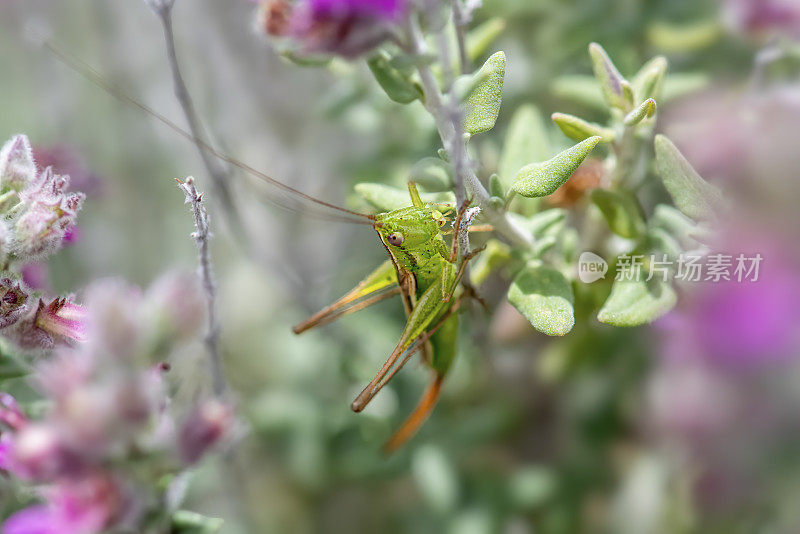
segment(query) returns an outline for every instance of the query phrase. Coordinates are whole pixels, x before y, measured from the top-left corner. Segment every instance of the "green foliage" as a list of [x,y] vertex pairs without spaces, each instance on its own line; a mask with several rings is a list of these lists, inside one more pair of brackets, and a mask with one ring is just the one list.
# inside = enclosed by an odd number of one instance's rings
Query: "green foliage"
[[677,299],[676,293],[669,283],[657,278],[653,278],[648,282],[644,280],[615,280],[612,288],[612,292],[599,312],[597,317],[600,322],[613,326],[626,327],[638,326],[649,323],[660,317],[672,309],[676,303]]
[[[360,195],[370,204],[382,212],[388,212],[408,206],[409,203],[407,190],[400,189],[382,184],[374,183],[360,183],[355,185],[354,189]],[[454,195],[450,192],[436,192],[432,193],[422,193],[421,196],[424,202],[433,203],[448,203],[452,204],[455,200]]]
[[186,510],[181,510],[174,513],[172,517],[171,532],[174,534],[215,534],[221,531],[223,524],[223,520],[216,518],[210,518],[194,512]]
[[623,237],[633,239],[639,237],[644,233],[645,223],[640,206],[634,195],[626,191],[615,191],[607,189],[594,189],[591,194],[591,200],[600,210],[609,227],[614,233]]
[[715,210],[719,208],[721,201],[721,193],[717,188],[707,182],[699,175],[671,141],[662,134],[655,137],[655,146],[657,170],[665,187],[672,197],[677,207],[688,216],[699,220],[713,218]]
[[544,162],[530,164],[520,170],[512,186],[513,191],[525,197],[543,197],[553,193],[566,182],[569,177],[574,173],[583,161],[600,141],[602,137],[594,136],[579,143]]
[[656,111],[656,102],[651,98],[649,98],[643,102],[636,108],[627,114],[623,122],[627,126],[634,126],[646,119],[653,117]]
[[505,75],[505,53],[497,52],[489,58],[477,73],[472,77],[475,82],[475,87],[466,99],[464,105],[466,112],[464,123],[465,131],[470,134],[474,134],[491,130],[494,126],[499,114]]
[[408,180],[416,183],[428,192],[440,192],[451,191],[453,186],[452,173],[452,168],[448,163],[439,158],[429,157],[421,160],[414,165],[409,174]]
[[536,330],[550,336],[562,336],[568,333],[574,325],[575,321],[573,305],[574,299],[571,285],[559,271],[545,266],[527,266],[515,278],[510,287],[508,294],[508,300],[533,326]]
[[605,143],[609,143],[613,141],[615,137],[614,131],[608,128],[603,127],[595,123],[591,123],[580,118],[572,115],[561,113],[554,113],[551,118],[563,133],[568,137],[576,141],[582,141],[589,138],[597,136],[601,138],[601,142]]
[[408,104],[422,97],[422,92],[418,84],[412,80],[409,72],[404,72],[392,64],[391,57],[386,51],[379,51],[367,60],[368,65],[375,78],[391,100],[403,104]]
[[506,136],[498,167],[498,176],[505,192],[509,189],[520,169],[533,161],[540,161],[546,159],[551,152],[545,122],[538,108],[530,104],[526,104],[519,107],[512,117]]
[[603,48],[598,43],[591,43],[589,47],[589,53],[591,57],[595,77],[599,83],[604,99],[609,106],[626,111],[630,110],[630,98],[627,92],[632,91],[628,83],[622,76]]

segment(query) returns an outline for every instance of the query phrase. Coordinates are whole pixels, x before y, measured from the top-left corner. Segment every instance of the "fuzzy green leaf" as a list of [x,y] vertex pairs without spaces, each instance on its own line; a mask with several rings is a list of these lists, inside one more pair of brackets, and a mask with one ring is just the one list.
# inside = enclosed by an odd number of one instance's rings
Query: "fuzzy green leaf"
[[627,327],[643,325],[651,322],[665,314],[673,308],[677,299],[675,291],[670,284],[658,278],[654,278],[648,282],[641,280],[616,280],[613,285],[611,293],[598,314],[598,320],[603,323],[615,326]]
[[633,126],[640,123],[647,118],[651,118],[656,112],[656,102],[651,97],[643,102],[635,109],[630,112],[624,119],[624,124],[627,126]]
[[475,61],[486,52],[493,42],[502,34],[506,27],[506,23],[504,19],[498,17],[490,19],[471,30],[466,37],[466,42],[467,56],[471,61]]
[[505,53],[498,52],[489,58],[475,76],[480,82],[466,99],[465,104],[466,115],[464,121],[465,131],[470,134],[474,134],[487,131],[492,129],[498,117],[502,98],[502,94],[505,72]]
[[506,264],[512,259],[511,250],[509,246],[502,242],[491,238],[486,244],[486,248],[475,260],[471,267],[471,280],[474,285],[479,286],[494,272]]
[[714,186],[705,181],[694,169],[677,148],[668,138],[662,135],[657,135],[655,139],[656,167],[665,187],[672,197],[677,208],[692,219],[706,219],[713,218],[715,208],[719,206],[722,197],[720,191]]
[[596,43],[589,44],[589,53],[591,57],[595,76],[600,84],[601,90],[606,102],[609,106],[621,109],[625,111],[629,109],[628,98],[624,84],[626,82],[613,63],[602,46]]
[[526,268],[515,278],[508,292],[508,300],[520,313],[528,319],[535,329],[547,335],[554,336],[562,336],[568,333],[574,325],[574,295],[569,281],[557,270],[543,266]]
[[559,230],[564,224],[567,217],[567,211],[560,208],[552,208],[540,212],[528,217],[511,212],[507,215],[520,227],[527,231],[535,240],[539,239],[544,235],[554,229]]
[[658,101],[661,97],[663,89],[665,76],[668,69],[668,60],[663,56],[656,56],[646,63],[634,77],[631,83],[636,97],[640,100],[652,98]]
[[600,210],[610,229],[616,234],[626,238],[633,239],[642,235],[645,230],[645,222],[637,199],[631,194],[624,192],[605,189],[595,189],[590,193],[591,200]]
[[538,108],[532,105],[523,105],[514,114],[509,125],[498,166],[498,172],[501,183],[506,191],[510,187],[519,169],[533,161],[541,161],[547,158],[551,153],[549,140],[545,122]]
[[554,81],[551,90],[553,94],[559,98],[573,102],[587,107],[597,111],[607,111],[607,106],[601,90],[596,80],[593,76],[585,75],[566,75],[558,78]]
[[668,76],[664,81],[663,94],[659,102],[664,103],[698,91],[706,87],[710,84],[710,79],[708,75],[704,73],[675,73]]
[[223,525],[223,520],[218,518],[210,518],[194,512],[186,510],[179,510],[173,514],[171,528],[170,532],[184,534],[213,534],[219,532]]
[[697,224],[677,209],[671,206],[664,204],[660,204],[655,207],[650,223],[651,227],[664,229],[669,234],[688,247],[696,246],[696,240],[690,236],[697,231]]
[[428,157],[421,160],[414,165],[410,171],[408,180],[416,183],[428,192],[440,192],[452,190],[452,173],[450,165],[439,158],[433,157]]
[[526,197],[543,197],[551,194],[564,184],[598,143],[601,139],[598,135],[585,140],[564,151],[547,161],[529,165],[520,170],[512,187],[515,192]]
[[591,123],[573,115],[561,113],[553,113],[551,118],[563,133],[568,137],[576,141],[582,141],[591,137],[597,136],[601,137],[601,142],[606,143],[611,143],[614,139],[615,135],[613,130],[604,127],[595,123]]
[[392,101],[404,104],[410,103],[417,99],[422,97],[422,93],[418,85],[413,82],[406,74],[392,65],[390,55],[384,51],[380,51],[368,59],[367,63],[374,77]]
[[[360,195],[370,204],[382,212],[387,212],[406,207],[411,206],[411,200],[407,189],[401,189],[375,183],[360,183],[355,185],[354,189]],[[424,202],[433,203],[455,203],[455,196],[449,192],[441,192],[439,193],[422,193],[421,197]]]

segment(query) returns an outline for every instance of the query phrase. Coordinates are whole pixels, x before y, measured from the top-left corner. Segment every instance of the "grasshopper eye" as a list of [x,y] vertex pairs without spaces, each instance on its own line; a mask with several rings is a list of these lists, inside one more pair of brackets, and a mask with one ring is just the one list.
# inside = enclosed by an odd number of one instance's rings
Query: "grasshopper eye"
[[403,241],[403,237],[402,233],[394,233],[387,235],[386,239],[388,243],[394,246],[398,246],[402,245]]

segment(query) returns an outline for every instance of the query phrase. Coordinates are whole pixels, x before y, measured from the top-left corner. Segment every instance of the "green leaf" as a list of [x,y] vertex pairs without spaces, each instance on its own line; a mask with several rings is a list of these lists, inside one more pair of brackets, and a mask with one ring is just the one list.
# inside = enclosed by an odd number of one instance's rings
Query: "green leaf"
[[0,356],[0,382],[11,379],[23,377],[29,374],[29,370],[22,366],[15,360],[4,355]]
[[520,313],[528,319],[535,329],[547,335],[554,336],[562,336],[568,333],[574,325],[574,295],[569,281],[557,270],[543,266],[526,268],[515,278],[508,292],[508,300]]
[[630,112],[624,119],[624,124],[627,126],[633,126],[642,122],[645,118],[650,118],[656,113],[656,102],[651,97],[643,102],[635,109]]
[[706,48],[715,42],[723,35],[724,29],[717,19],[709,19],[690,23],[676,24],[662,21],[651,24],[647,31],[647,38],[656,48],[668,53],[677,53],[694,52],[701,49]]
[[[376,183],[360,183],[355,185],[354,189],[359,194],[368,202],[376,208],[383,212],[387,212],[410,206],[411,202],[407,189],[400,189]],[[455,196],[449,192],[441,192],[439,193],[424,193],[420,195],[424,202],[433,203],[455,203]]]
[[173,514],[171,528],[170,532],[177,534],[211,534],[218,533],[221,529],[223,525],[223,520],[218,518],[210,518],[194,512],[186,510],[179,510]]
[[691,236],[697,230],[697,224],[674,207],[664,204],[660,204],[655,207],[652,218],[650,220],[650,225],[654,228],[660,228],[664,230],[680,242],[685,244],[689,247],[696,245],[696,240]]
[[658,101],[661,97],[663,89],[665,76],[668,69],[668,60],[663,56],[656,56],[646,63],[633,78],[632,85],[636,97],[640,100],[652,98]]
[[23,363],[25,361],[23,357],[17,353],[17,351],[10,346],[10,343],[4,340],[0,340],[0,382],[25,376],[30,373],[30,368]]
[[594,189],[590,195],[591,200],[600,210],[610,229],[616,234],[626,238],[633,239],[642,235],[645,230],[645,223],[639,203],[633,194],[626,192],[603,189]]
[[430,192],[442,192],[452,190],[452,175],[451,166],[439,158],[429,157],[421,160],[414,165],[409,174],[409,181],[413,181],[426,190]]
[[677,73],[669,75],[664,81],[663,94],[659,102],[664,103],[698,91],[708,86],[710,82],[709,76],[704,73]]
[[422,496],[431,508],[436,512],[443,513],[451,512],[458,503],[460,485],[457,476],[457,472],[450,459],[441,449],[430,446],[423,446],[414,453],[411,464],[411,471]]
[[537,107],[529,104],[519,107],[512,118],[506,136],[505,141],[498,165],[498,173],[505,192],[510,187],[519,170],[532,161],[540,161],[546,159],[551,153],[547,130],[544,119]]
[[367,63],[376,80],[392,101],[404,104],[410,103],[422,97],[422,93],[418,85],[413,82],[406,74],[392,65],[391,58],[386,51],[380,51],[368,59]]
[[467,55],[470,61],[475,61],[486,52],[491,45],[504,31],[506,27],[506,23],[504,19],[498,17],[490,19],[471,30],[466,37],[466,43]]
[[527,217],[511,212],[507,214],[520,227],[528,231],[535,240],[540,238],[549,230],[563,225],[566,220],[567,214],[566,210],[559,208],[552,208],[540,212],[534,215]]
[[601,90],[596,80],[593,76],[585,75],[566,75],[560,77],[555,80],[551,88],[552,93],[559,98],[583,105],[597,111],[607,111],[607,106]]
[[602,137],[596,136],[585,140],[564,151],[547,161],[529,165],[520,170],[512,187],[515,192],[526,197],[541,197],[550,195],[565,183],[599,142]]
[[486,244],[486,248],[474,261],[471,267],[471,280],[476,286],[480,286],[492,273],[506,264],[511,260],[511,250],[508,245],[495,239],[490,239]]
[[648,249],[652,251],[657,251],[666,254],[671,261],[676,261],[682,253],[682,248],[678,240],[663,229],[658,227],[654,227],[649,229],[647,233]]
[[604,127],[595,123],[591,123],[573,115],[561,113],[553,113],[551,118],[563,133],[568,137],[576,141],[582,141],[591,137],[597,136],[601,137],[601,142],[606,143],[611,143],[614,139],[615,135],[613,130]]
[[476,79],[482,80],[466,99],[465,104],[466,115],[464,121],[465,131],[470,134],[474,134],[487,131],[493,128],[498,117],[502,98],[502,94],[505,72],[505,53],[498,52],[489,58],[475,76]]
[[673,308],[677,299],[675,291],[670,284],[656,277],[649,282],[641,280],[615,280],[611,293],[598,314],[598,320],[603,323],[615,326],[627,327],[643,325],[651,322],[665,314]]
[[705,181],[694,169],[677,148],[668,138],[658,134],[655,138],[656,167],[665,187],[672,197],[677,208],[692,219],[706,219],[713,218],[715,209],[720,205],[722,197],[720,191],[714,186]]
[[592,42],[589,46],[589,53],[591,57],[595,76],[600,85],[601,90],[605,100],[609,106],[628,111],[629,107],[627,92],[624,86],[625,80],[619,72],[601,45]]
[[331,56],[300,54],[292,50],[285,50],[280,52],[281,56],[296,65],[302,67],[308,67],[315,68],[328,66],[333,61]]

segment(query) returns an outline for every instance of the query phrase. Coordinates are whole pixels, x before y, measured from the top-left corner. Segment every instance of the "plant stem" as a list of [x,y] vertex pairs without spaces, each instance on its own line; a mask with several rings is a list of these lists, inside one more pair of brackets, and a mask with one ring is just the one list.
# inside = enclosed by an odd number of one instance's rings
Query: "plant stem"
[[186,203],[190,204],[193,215],[196,231],[191,234],[197,245],[199,264],[202,286],[205,294],[207,309],[207,333],[205,339],[205,344],[209,355],[211,376],[214,393],[218,396],[222,396],[227,388],[223,368],[219,340],[221,328],[219,322],[216,298],[217,293],[209,247],[209,243],[211,234],[208,215],[204,205],[202,204],[203,194],[198,192],[193,177],[188,177],[184,182],[178,181],[180,189],[185,193]]
[[247,236],[238,211],[235,205],[229,184],[231,177],[230,173],[226,171],[204,145],[210,145],[205,132],[182,74],[177,56],[172,19],[172,2],[154,9],[162,25],[168,61],[174,86],[174,93],[180,105],[197,149],[205,168],[211,179],[214,190],[214,194],[218,199],[234,235],[243,240],[247,244]]
[[463,134],[459,135],[459,130],[447,108],[437,81],[425,57],[427,53],[427,45],[416,17],[410,16],[408,27],[408,45],[410,53],[418,58],[417,69],[423,86],[425,97],[424,105],[433,118],[444,148],[454,165],[458,163],[460,168],[454,169],[458,175],[456,183],[461,179],[477,202],[497,233],[501,235],[513,245],[528,249],[532,244],[532,238],[523,231],[510,219],[505,211],[497,208],[490,203],[490,195],[478,178],[471,164]]
[[452,11],[458,47],[460,66],[462,74],[468,72],[469,68],[469,59],[466,46],[465,28],[469,18],[464,11],[464,7],[461,0],[451,0]]

